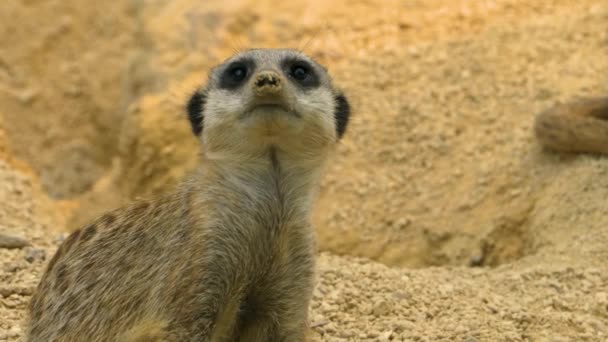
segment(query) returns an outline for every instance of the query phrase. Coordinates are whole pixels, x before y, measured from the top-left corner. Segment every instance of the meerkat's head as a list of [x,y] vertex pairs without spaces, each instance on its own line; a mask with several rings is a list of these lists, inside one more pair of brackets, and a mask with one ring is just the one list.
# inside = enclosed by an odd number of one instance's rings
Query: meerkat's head
[[331,147],[342,137],[345,132],[350,114],[350,106],[344,94],[332,85],[331,78],[324,67],[298,51],[285,49],[253,49],[235,55],[211,70],[207,84],[193,94],[188,103],[187,110],[193,133],[201,139],[206,154],[220,155],[254,155],[262,153],[272,148],[289,153],[302,153],[310,155],[317,155]]

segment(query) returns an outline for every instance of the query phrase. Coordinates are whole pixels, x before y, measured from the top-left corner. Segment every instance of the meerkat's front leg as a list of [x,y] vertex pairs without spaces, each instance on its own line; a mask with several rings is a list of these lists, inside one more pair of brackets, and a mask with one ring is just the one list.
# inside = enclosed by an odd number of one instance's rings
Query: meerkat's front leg
[[[298,258],[299,262],[283,272],[277,272],[275,277],[265,284],[261,286],[243,302],[239,332],[239,341],[285,341],[304,342],[307,335],[308,329],[308,314],[313,288],[313,272],[312,255],[302,258]],[[304,258],[307,262],[301,262]]]
[[240,331],[238,341],[243,342],[249,341],[254,342],[270,341],[285,342],[302,342],[306,341],[308,326],[308,305],[309,301],[300,299],[299,302],[293,302],[290,308],[285,307],[272,311],[268,311],[263,313],[253,312],[248,316],[246,316]]

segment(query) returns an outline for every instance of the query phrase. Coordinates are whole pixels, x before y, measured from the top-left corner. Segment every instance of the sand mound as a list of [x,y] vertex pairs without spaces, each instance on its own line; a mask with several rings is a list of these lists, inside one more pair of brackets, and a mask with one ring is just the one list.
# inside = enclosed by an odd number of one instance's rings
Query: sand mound
[[[574,174],[584,181],[572,182],[569,189],[550,187],[539,205],[570,207],[569,211],[555,214],[549,221],[563,220],[566,224],[561,227],[547,226],[544,232],[555,237],[554,246],[544,248],[542,253],[492,269],[460,267],[433,267],[418,270],[391,268],[367,259],[333,256],[324,252],[318,260],[318,282],[311,311],[311,340],[316,341],[468,341],[602,341],[608,338],[608,274],[606,267],[608,232],[605,205],[597,201],[595,206],[583,205],[580,199],[596,198],[608,189],[607,161],[582,158],[574,162],[571,169],[559,175],[562,180],[572,179]],[[44,209],[50,204],[41,202],[42,195],[36,191],[38,181],[0,159],[0,197],[11,205],[0,210],[4,231],[26,237],[33,246],[21,249],[0,249],[0,341],[18,341],[21,335],[26,306],[47,261],[55,250],[57,238],[52,228],[59,220],[49,218]],[[538,220],[546,223],[547,217],[538,216]],[[586,218],[582,212],[590,212]]]

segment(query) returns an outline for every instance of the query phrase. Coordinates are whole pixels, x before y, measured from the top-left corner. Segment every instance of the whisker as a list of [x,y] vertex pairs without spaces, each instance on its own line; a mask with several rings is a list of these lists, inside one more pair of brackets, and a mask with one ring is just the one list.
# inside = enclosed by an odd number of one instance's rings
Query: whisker
[[304,45],[297,49],[298,53],[303,54],[305,54],[305,51],[308,47],[318,36],[321,31],[327,24],[323,25],[319,25],[319,26],[310,37],[308,40],[306,40]]
[[247,50],[246,45],[247,44],[243,44],[243,41],[242,41],[240,36],[238,37],[237,38],[239,49],[239,53],[241,53]]

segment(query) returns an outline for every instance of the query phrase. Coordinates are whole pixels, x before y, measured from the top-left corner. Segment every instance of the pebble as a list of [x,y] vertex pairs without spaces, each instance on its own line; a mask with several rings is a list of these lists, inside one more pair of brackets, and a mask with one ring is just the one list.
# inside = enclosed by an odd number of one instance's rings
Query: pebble
[[21,237],[4,233],[0,233],[0,248],[12,249],[17,248],[22,248],[30,245],[29,241]]
[[384,301],[380,301],[373,306],[372,310],[372,314],[377,317],[389,315],[391,311],[391,306],[388,302]]
[[10,262],[3,265],[3,271],[9,273],[14,273],[24,268],[24,265],[21,264],[16,262]]
[[25,256],[25,260],[30,263],[31,263],[39,261],[44,261],[46,258],[46,252],[44,249],[34,248],[28,248],[27,252]]
[[7,297],[14,294],[23,295],[28,296],[33,294],[35,287],[36,286],[8,286],[4,287],[0,287],[0,296]]

